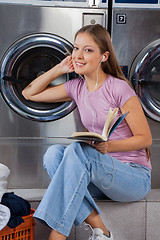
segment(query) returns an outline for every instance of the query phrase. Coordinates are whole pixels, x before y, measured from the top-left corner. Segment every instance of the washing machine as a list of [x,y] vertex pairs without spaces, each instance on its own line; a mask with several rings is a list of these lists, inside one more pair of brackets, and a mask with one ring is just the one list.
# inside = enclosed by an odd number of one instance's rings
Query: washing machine
[[[38,1],[34,0],[30,1],[11,0],[5,1],[0,0],[0,5],[0,89],[1,87],[0,104],[0,162],[5,164],[10,168],[11,172],[8,183],[8,188],[17,189],[35,189],[46,188],[49,182],[49,178],[43,169],[43,155],[49,145],[56,144],[69,144],[71,140],[67,139],[73,132],[83,130],[79,115],[74,101],[59,103],[37,103],[25,100],[21,93],[23,88],[35,78],[45,72],[58,63],[68,55],[72,54],[74,36],[78,29],[85,25],[98,23],[107,28],[108,6],[106,1],[90,1],[86,0],[80,1]],[[51,85],[56,85],[77,77],[75,73],[63,75],[54,81]]]
[[111,34],[113,43],[119,63],[127,78],[131,81],[140,100],[142,105],[152,132],[153,142],[151,149],[152,175],[152,188],[160,188],[160,112],[160,2],[157,0],[114,0],[112,8],[112,26]]

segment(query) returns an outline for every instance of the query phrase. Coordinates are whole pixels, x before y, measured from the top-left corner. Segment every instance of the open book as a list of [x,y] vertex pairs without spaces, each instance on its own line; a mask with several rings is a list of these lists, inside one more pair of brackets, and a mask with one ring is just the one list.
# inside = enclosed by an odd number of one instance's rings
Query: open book
[[107,117],[103,130],[102,135],[99,134],[94,132],[74,132],[69,139],[83,140],[88,141],[107,141],[110,136],[113,132],[126,116],[128,113],[123,114],[119,116],[119,117],[113,125],[112,124],[113,121],[117,115],[118,111],[118,108],[116,108],[112,111],[111,107],[108,113]]

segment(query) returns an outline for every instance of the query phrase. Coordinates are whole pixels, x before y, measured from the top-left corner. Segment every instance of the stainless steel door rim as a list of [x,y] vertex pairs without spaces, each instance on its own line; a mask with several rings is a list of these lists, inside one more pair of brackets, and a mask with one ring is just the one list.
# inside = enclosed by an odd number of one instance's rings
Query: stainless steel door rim
[[129,77],[133,84],[138,95],[140,99],[144,109],[148,116],[155,120],[160,122],[160,39],[157,40],[149,44],[143,49],[140,52],[133,61],[130,72]]
[[[3,97],[7,103],[15,112],[24,117],[32,120],[43,121],[50,121],[58,119],[63,117],[72,111],[76,106],[74,101],[68,102],[47,104],[41,103],[35,103],[25,100],[22,95],[21,92],[24,87],[35,78],[49,69],[58,63],[64,58],[68,55],[70,55],[73,47],[71,43],[59,36],[52,34],[41,33],[37,33],[26,36],[20,39],[13,44],[9,48],[4,55],[1,62],[1,92]],[[70,78],[74,78],[76,74],[67,74],[54,81],[53,85],[57,85],[69,80]],[[4,76],[12,77],[22,81],[22,84],[3,80]]]

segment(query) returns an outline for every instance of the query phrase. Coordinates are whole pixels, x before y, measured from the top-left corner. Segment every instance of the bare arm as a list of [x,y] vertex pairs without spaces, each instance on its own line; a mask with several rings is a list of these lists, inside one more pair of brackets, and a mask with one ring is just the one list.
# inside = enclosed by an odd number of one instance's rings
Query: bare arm
[[64,84],[52,87],[48,87],[49,84],[54,80],[60,76],[66,73],[73,72],[74,70],[71,57],[70,56],[66,58],[59,64],[58,64],[54,67],[42,75],[37,78],[33,81],[22,91],[22,95],[28,100],[34,101],[37,102],[53,102],[68,101],[72,99],[67,95],[67,94],[64,87]]
[[121,109],[122,113],[129,112],[129,113],[125,118],[132,132],[133,136],[129,138],[122,140],[109,141],[105,143],[101,143],[95,144],[96,149],[101,152],[104,153],[108,152],[127,151],[132,151],[142,149],[149,147],[152,143],[152,138],[149,126],[148,125],[147,121],[142,109],[141,105],[137,96],[133,96],[135,97],[132,97],[125,103]]

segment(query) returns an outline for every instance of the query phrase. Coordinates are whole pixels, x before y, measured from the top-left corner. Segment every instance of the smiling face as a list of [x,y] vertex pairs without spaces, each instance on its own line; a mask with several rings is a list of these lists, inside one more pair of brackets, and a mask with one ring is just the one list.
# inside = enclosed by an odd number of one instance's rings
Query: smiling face
[[[79,74],[83,75],[87,77],[92,77],[97,75],[94,74],[97,74],[97,69],[103,57],[103,54],[100,53],[100,50],[98,46],[95,42],[90,34],[86,32],[84,32],[78,34],[75,40],[74,47],[72,54],[72,56],[74,67],[76,73]],[[100,71],[102,71],[101,65],[99,68]]]

